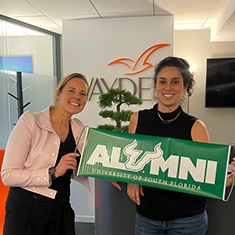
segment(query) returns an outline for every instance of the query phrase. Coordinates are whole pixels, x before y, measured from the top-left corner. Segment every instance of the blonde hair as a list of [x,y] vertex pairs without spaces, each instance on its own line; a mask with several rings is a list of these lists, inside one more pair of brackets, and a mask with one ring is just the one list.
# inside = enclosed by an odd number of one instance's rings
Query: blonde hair
[[56,108],[58,103],[57,96],[57,95],[63,91],[63,89],[68,82],[72,79],[74,78],[78,78],[82,79],[87,85],[89,89],[89,85],[86,78],[83,74],[77,73],[73,73],[71,74],[70,74],[64,77],[59,83],[56,90],[54,97],[54,105]]

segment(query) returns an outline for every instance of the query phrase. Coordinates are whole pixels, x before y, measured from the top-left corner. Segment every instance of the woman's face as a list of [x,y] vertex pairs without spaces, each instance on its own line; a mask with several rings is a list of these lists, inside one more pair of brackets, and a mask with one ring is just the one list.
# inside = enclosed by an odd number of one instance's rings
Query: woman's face
[[179,106],[181,98],[186,90],[186,88],[184,88],[184,84],[182,75],[180,71],[177,67],[169,66],[171,67],[165,67],[160,71],[158,75],[157,80],[155,87],[155,90],[157,94],[158,100],[158,110],[164,112],[171,112],[173,111]]
[[66,112],[71,115],[76,114],[82,111],[84,108],[87,101],[88,89],[88,87],[85,81],[80,78],[73,78],[67,82],[62,91],[62,92],[57,94],[58,103],[57,107],[62,109]]

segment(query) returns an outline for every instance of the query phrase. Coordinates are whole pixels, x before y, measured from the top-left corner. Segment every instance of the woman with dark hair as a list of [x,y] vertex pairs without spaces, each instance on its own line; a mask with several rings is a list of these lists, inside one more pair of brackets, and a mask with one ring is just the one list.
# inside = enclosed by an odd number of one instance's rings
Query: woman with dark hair
[[[153,79],[154,87],[157,98],[157,103],[152,108],[133,113],[131,118],[129,128],[129,133],[134,133],[148,135],[174,138],[209,143],[209,137],[207,129],[204,123],[197,118],[184,112],[180,105],[186,93],[190,97],[194,84],[193,74],[189,70],[189,65],[184,59],[176,57],[167,57],[161,61],[155,68],[155,73]],[[206,201],[205,197],[156,188],[133,184],[128,183],[127,188],[127,195],[136,203],[137,210],[135,226],[135,235],[161,235],[165,234],[172,235],[204,235],[207,229],[208,221],[206,210]],[[120,187],[116,181],[110,181],[113,185],[120,189]],[[232,183],[227,183],[228,187]]]
[[[10,186],[8,197],[6,203],[6,214],[3,235],[10,235],[20,234],[25,235],[75,235],[74,216],[74,212],[70,204],[70,189],[71,177],[84,185],[90,190],[88,178],[79,176],[72,173],[77,169],[79,153],[74,153],[77,141],[84,126],[82,122],[76,118],[72,118],[73,115],[81,112],[84,108],[87,101],[88,84],[84,75],[77,73],[73,73],[62,79],[58,85],[55,93],[54,102],[54,106],[50,106],[45,110],[38,113],[25,112],[20,118],[10,134],[6,148],[1,174],[2,180],[5,185]],[[78,147],[80,152],[82,148],[82,141]]]

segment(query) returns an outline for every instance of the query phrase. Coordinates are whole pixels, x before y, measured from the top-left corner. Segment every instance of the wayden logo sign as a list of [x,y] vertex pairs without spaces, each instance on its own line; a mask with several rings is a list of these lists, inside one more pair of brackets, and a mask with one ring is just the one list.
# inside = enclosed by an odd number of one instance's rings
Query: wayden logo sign
[[135,60],[133,60],[129,58],[120,58],[109,63],[108,65],[118,64],[122,64],[126,66],[130,71],[129,72],[125,72],[125,75],[132,75],[140,73],[144,71],[149,68],[153,67],[153,65],[152,64],[148,62],[149,57],[157,50],[160,50],[158,49],[171,45],[169,44],[157,44],[148,48]]
[[220,199],[224,200],[226,174],[228,161],[230,152],[230,146],[202,143],[177,139],[115,132],[111,131],[89,128],[86,138],[82,156],[78,173],[80,175],[107,179],[144,185],[203,196]]
[[[112,88],[116,86],[121,89],[126,89],[130,91],[133,95],[137,95],[142,101],[151,101],[151,97],[149,97],[147,90],[150,90],[149,83],[152,77],[141,76],[135,79],[129,77],[116,77],[112,80],[108,79],[109,81],[108,83],[106,78],[98,78],[93,77],[89,85],[88,100],[89,102],[93,95],[98,95],[102,94]],[[162,43],[151,46],[141,53],[139,57],[135,60],[125,57],[120,58],[112,61],[113,62],[108,63],[108,66],[121,64],[124,72],[126,70],[125,75],[129,75],[142,74],[140,73],[154,66],[149,62],[151,55],[160,49],[171,45],[166,43]],[[146,83],[148,84],[146,88]],[[156,61],[153,62],[156,63]]]

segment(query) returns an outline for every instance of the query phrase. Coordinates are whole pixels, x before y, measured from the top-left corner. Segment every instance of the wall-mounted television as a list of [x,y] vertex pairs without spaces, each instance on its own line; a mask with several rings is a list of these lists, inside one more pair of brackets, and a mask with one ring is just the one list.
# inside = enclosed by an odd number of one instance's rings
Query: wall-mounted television
[[205,107],[210,108],[224,108],[235,107],[235,57],[233,58],[208,58],[206,68],[206,98]]

